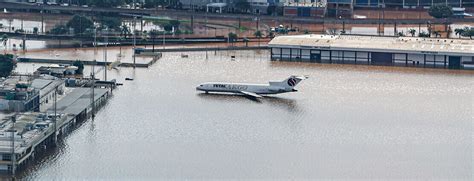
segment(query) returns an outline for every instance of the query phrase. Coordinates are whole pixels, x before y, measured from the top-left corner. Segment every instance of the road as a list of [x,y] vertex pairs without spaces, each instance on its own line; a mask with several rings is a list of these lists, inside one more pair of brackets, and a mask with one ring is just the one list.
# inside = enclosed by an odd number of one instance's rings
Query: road
[[[192,17],[199,19],[199,18],[206,19],[204,18],[226,20],[224,19],[235,20],[239,19],[247,21],[248,20],[273,21],[280,21],[304,23],[336,23],[349,22],[352,24],[377,24],[381,23],[386,24],[416,24],[425,23],[429,21],[433,23],[444,23],[445,19],[434,19],[425,17],[421,17],[421,19],[382,19],[371,17],[366,18],[368,19],[342,19],[328,18],[306,17],[271,16],[267,15],[231,14],[222,13],[222,14],[176,10],[150,9],[132,9],[110,8],[85,7],[75,6],[67,6],[35,5],[36,4],[21,3],[21,6],[17,3],[8,3],[4,2],[0,4],[0,8],[5,8],[11,10],[16,10],[39,11],[43,10],[50,11],[58,11],[66,13],[91,13],[91,14],[99,12],[104,13],[135,14],[138,16],[147,15],[161,15],[185,17]],[[474,22],[474,18],[469,18],[465,19],[449,19],[448,21],[452,23],[470,22],[470,23]]]

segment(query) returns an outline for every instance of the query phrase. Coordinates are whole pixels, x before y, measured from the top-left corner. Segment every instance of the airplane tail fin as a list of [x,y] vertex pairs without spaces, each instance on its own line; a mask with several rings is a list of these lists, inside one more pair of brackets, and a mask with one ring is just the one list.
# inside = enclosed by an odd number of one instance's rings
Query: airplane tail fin
[[304,80],[308,78],[308,76],[290,76],[290,77],[284,80],[285,81],[277,82],[270,82],[270,84],[275,85],[281,86],[284,87],[291,89],[292,89],[299,83],[303,80]]

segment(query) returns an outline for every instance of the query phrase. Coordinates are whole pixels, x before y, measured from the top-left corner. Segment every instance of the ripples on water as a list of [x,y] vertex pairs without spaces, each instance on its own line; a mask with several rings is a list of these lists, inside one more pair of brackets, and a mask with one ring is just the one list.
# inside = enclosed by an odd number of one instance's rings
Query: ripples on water
[[[89,120],[67,137],[59,148],[35,166],[22,173],[21,178],[46,180],[57,179],[138,179],[185,179],[229,179],[304,179],[468,179],[472,178],[472,144],[473,72],[387,67],[375,67],[344,65],[326,65],[306,63],[274,62],[269,60],[267,51],[245,52],[208,52],[209,60],[204,52],[187,53],[190,58],[181,58],[180,53],[168,53],[152,67],[148,69],[123,68],[109,72],[109,76],[125,84],[114,92],[114,96],[98,114],[95,120]],[[293,74],[309,75],[310,79],[303,81],[297,88],[299,92],[272,96],[256,101],[239,96],[204,94],[195,91],[195,86],[203,82],[216,81],[265,83],[269,80],[281,80]],[[135,81],[123,81],[125,77],[135,77]],[[20,64],[19,69],[32,66],[28,64]],[[230,60],[230,55],[237,55],[235,60]]]

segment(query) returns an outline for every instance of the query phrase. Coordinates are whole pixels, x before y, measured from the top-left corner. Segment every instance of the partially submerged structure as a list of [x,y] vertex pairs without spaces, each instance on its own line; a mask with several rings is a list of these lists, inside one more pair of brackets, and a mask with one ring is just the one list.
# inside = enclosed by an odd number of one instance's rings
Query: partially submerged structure
[[391,37],[369,36],[337,35],[320,35],[314,34],[312,35],[278,36],[269,43],[271,50],[271,58],[274,60],[309,61],[323,63],[336,63],[380,65],[393,65],[457,69],[468,68],[474,64],[474,40],[464,39],[449,39],[431,38],[409,37]]

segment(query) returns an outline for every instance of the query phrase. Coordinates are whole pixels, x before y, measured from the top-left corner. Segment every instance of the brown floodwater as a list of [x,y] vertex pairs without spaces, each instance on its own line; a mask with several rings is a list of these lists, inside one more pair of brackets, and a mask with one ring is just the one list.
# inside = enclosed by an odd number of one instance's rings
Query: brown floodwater
[[[114,91],[114,95],[107,105],[101,109],[94,120],[89,120],[62,140],[60,146],[19,174],[18,178],[31,180],[114,179],[154,180],[159,179],[345,179],[413,179],[417,180],[448,179],[472,180],[473,166],[473,94],[474,72],[415,68],[341,65],[269,61],[269,51],[224,51],[218,52],[166,53],[156,64],[147,69],[120,68],[108,72],[109,79],[114,78],[125,84]],[[293,74],[310,76],[297,87],[299,92],[277,95],[263,98],[257,101],[234,95],[206,94],[196,92],[195,87],[203,82],[212,81],[265,83],[269,80],[282,80]],[[94,49],[72,52],[56,51],[62,58],[94,58]],[[25,72],[34,68],[32,64],[19,63],[17,70]],[[122,61],[131,61],[130,49],[128,50]],[[117,49],[110,49],[109,58],[119,53]],[[30,56],[48,56],[33,51]],[[123,81],[127,77],[134,77],[135,81]],[[180,54],[187,54],[190,58],[182,58]],[[98,51],[97,58],[102,57],[102,51]]]

